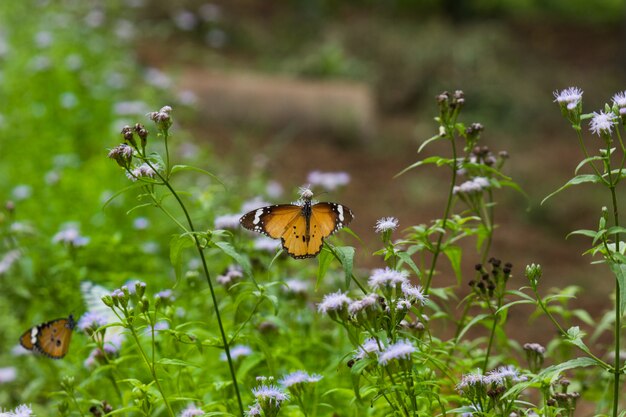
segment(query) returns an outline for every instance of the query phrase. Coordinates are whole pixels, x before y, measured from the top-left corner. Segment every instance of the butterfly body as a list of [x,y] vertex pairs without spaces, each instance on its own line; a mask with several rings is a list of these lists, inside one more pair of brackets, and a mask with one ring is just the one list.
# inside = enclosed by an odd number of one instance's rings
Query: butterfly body
[[44,355],[53,359],[59,359],[65,356],[69,348],[72,332],[76,324],[72,315],[67,318],[60,318],[35,326],[23,333],[20,339],[20,343],[24,348]]
[[321,250],[324,239],[351,222],[354,216],[349,208],[340,204],[328,202],[312,203],[311,198],[304,197],[300,203],[294,204],[285,204],[269,206],[250,211],[240,219],[241,225],[247,229],[264,234],[275,239],[281,238],[282,245],[289,255],[297,259],[315,257]]

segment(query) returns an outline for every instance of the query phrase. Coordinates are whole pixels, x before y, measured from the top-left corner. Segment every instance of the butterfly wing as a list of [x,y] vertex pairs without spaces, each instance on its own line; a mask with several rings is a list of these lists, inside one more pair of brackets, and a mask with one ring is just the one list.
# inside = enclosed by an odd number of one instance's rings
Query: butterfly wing
[[305,215],[298,216],[282,236],[283,246],[291,256],[297,259],[315,257],[321,250],[323,243],[323,239],[329,236],[344,226],[351,222],[354,216],[349,208],[340,204],[323,202],[312,205],[309,223],[308,237],[306,227],[307,224]]
[[65,356],[68,350],[75,323],[72,314],[67,318],[63,318],[57,319],[35,326],[23,334],[20,339],[20,343],[25,348],[37,352],[54,359],[59,359]]
[[302,207],[297,205],[287,204],[263,207],[246,213],[240,220],[240,224],[245,228],[257,232],[262,233],[272,238],[276,239],[282,237],[286,232],[288,228],[302,216]]

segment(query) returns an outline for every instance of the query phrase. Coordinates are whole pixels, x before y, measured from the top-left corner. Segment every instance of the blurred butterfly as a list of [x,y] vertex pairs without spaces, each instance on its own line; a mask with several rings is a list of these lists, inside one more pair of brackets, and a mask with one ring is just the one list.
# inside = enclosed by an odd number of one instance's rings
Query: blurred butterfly
[[283,204],[264,207],[253,210],[241,217],[240,224],[247,229],[264,234],[275,239],[281,238],[283,248],[295,259],[315,257],[321,250],[323,239],[329,236],[352,221],[354,216],[349,208],[340,204],[328,202],[321,202],[312,204],[311,200],[313,193],[307,189],[302,192],[302,200],[295,204]]
[[20,343],[24,348],[44,355],[54,359],[59,359],[64,357],[68,350],[73,330],[76,324],[72,315],[68,317],[56,319],[33,327],[25,332],[20,338]]

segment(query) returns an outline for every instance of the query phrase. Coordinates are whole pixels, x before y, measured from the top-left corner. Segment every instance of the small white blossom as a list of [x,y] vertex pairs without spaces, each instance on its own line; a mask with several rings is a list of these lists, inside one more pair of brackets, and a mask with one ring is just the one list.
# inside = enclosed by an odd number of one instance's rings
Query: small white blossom
[[348,308],[348,312],[352,315],[354,315],[360,312],[369,308],[375,308],[378,304],[378,294],[371,293],[366,295],[360,299],[354,301],[350,304]]
[[225,215],[217,216],[214,221],[214,225],[216,229],[239,229],[239,221],[241,217],[241,214],[227,214]]
[[257,250],[269,252],[276,252],[281,246],[280,241],[275,240],[268,237],[260,237],[254,240],[254,248]]
[[600,113],[594,112],[590,124],[590,131],[595,134],[599,135],[603,134],[611,134],[616,121],[616,116],[612,113],[606,113],[602,110]]
[[409,300],[405,299],[401,299],[399,300],[398,300],[396,305],[398,310],[408,310],[411,308],[412,304]]
[[180,417],[190,417],[201,416],[205,414],[202,410],[198,408],[193,404],[190,404],[181,412]]
[[287,388],[297,384],[310,383],[314,383],[320,381],[324,376],[316,374],[310,375],[304,371],[296,371],[284,376],[278,383]]
[[327,313],[333,311],[337,311],[347,307],[352,301],[348,296],[340,291],[325,295],[321,303],[318,304],[318,311],[321,313]]
[[99,328],[108,324],[108,318],[103,314],[97,311],[88,311],[80,318],[77,324],[78,329],[84,332],[89,330],[94,331]]
[[29,417],[34,415],[32,409],[28,406],[24,404],[17,407],[12,411],[8,411],[4,412],[0,410],[0,417]]
[[363,343],[357,350],[354,356],[354,359],[362,359],[369,356],[370,353],[378,354],[381,350],[379,344],[376,340],[372,338],[367,338]]
[[77,225],[73,224],[68,224],[60,231],[53,236],[52,241],[54,243],[58,243],[70,245],[74,247],[81,247],[89,244],[90,238],[81,235]]
[[453,194],[470,194],[479,193],[491,186],[491,184],[487,178],[483,177],[476,177],[472,179],[465,182],[458,186],[453,186]]
[[14,200],[20,201],[23,200],[30,198],[32,195],[32,188],[30,185],[26,185],[22,184],[24,185],[19,185],[13,188],[11,193]]
[[397,285],[401,285],[408,281],[408,273],[405,271],[396,271],[387,267],[388,268],[382,269],[375,269],[370,277],[368,281],[369,286],[374,289],[377,289],[385,287],[394,287]]
[[139,178],[144,177],[153,178],[157,176],[157,172],[161,167],[157,164],[152,162],[152,167],[146,163],[144,163],[132,169],[130,172],[126,172],[126,176],[132,181],[136,181]]
[[11,367],[4,367],[0,368],[0,384],[3,384],[11,382],[15,380],[17,376],[17,370],[15,367],[9,366]]
[[6,273],[21,256],[20,250],[15,249],[8,252],[4,255],[0,261],[0,276]]
[[397,218],[393,217],[385,217],[378,220],[377,221],[375,227],[375,231],[378,233],[382,233],[387,231],[391,231],[395,230],[398,226],[399,223]]
[[243,270],[240,266],[236,265],[230,265],[227,270],[225,274],[216,277],[216,281],[221,284],[227,286],[231,285],[242,278],[243,278]]
[[138,217],[134,219],[133,224],[133,228],[137,230],[143,230],[147,229],[150,225],[150,223],[148,219],[144,217]]
[[511,365],[507,366],[502,366],[487,373],[487,375],[484,379],[485,383],[493,383],[503,385],[506,380],[513,382],[519,382],[524,381],[528,378],[519,374],[518,370],[514,366]]
[[543,346],[538,343],[526,343],[523,345],[523,349],[529,351],[535,352],[542,355],[545,354],[546,350]]
[[273,385],[265,385],[260,387],[254,388],[252,391],[257,401],[262,402],[272,403],[278,406],[283,402],[289,399],[289,394],[283,391],[279,388]]
[[310,199],[312,198],[314,194],[310,188],[309,186],[304,186],[299,188],[299,192],[301,200],[302,199]]
[[482,386],[486,385],[485,378],[479,371],[474,372],[476,373],[471,373],[463,375],[460,383],[457,384],[456,388],[458,392],[462,394],[467,392],[468,390],[477,386]]
[[345,172],[327,172],[313,171],[308,174],[307,181],[312,185],[316,185],[321,187],[328,191],[332,191],[336,189],[341,186],[347,185],[350,181],[350,175]]
[[402,291],[405,296],[418,302],[422,305],[426,304],[427,299],[427,295],[425,295],[421,286],[416,287],[407,282],[402,284]]
[[379,364],[386,365],[389,361],[394,360],[399,360],[404,359],[408,360],[411,358],[411,354],[417,350],[415,346],[408,340],[399,340],[394,344],[390,345],[379,355],[378,360]]
[[258,209],[260,207],[268,206],[271,205],[270,203],[265,201],[260,197],[256,197],[243,203],[241,209],[242,212],[245,213]]
[[582,99],[583,92],[580,88],[576,87],[571,87],[566,89],[559,92],[557,91],[554,92],[555,101],[562,105],[566,105],[569,110],[574,110]]
[[[248,346],[239,344],[234,346],[230,349],[230,355],[232,360],[236,360],[242,357],[248,356],[253,353],[252,349]],[[220,356],[220,360],[227,361],[227,356],[225,352],[222,352]]]
[[616,93],[613,97],[612,99],[615,105],[617,105],[620,109],[626,107],[626,91],[621,91],[623,92]]
[[305,294],[309,292],[310,286],[308,282],[297,279],[289,279],[284,282],[287,287],[283,289],[287,292],[295,294]]
[[245,416],[248,417],[262,416],[261,415],[261,409],[259,404],[258,403],[254,403],[256,404],[251,405],[247,411],[245,412]]

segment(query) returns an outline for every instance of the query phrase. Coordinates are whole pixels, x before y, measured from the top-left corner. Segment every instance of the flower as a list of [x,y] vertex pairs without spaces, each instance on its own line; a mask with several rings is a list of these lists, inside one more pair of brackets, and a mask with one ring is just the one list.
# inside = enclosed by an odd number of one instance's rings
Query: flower
[[398,219],[394,217],[384,217],[376,221],[375,230],[377,233],[381,233],[395,230],[398,226]]
[[338,290],[337,292],[325,295],[321,303],[318,304],[318,312],[323,313],[327,313],[341,310],[345,308],[350,304],[352,300],[345,294]]
[[87,245],[91,239],[89,237],[85,237],[80,235],[79,229],[77,225],[70,223],[63,227],[62,230],[55,234],[52,239],[52,243],[60,243],[75,247],[81,247]]
[[[248,346],[239,344],[234,346],[230,349],[230,355],[232,360],[236,360],[241,357],[249,356],[253,353],[252,349]],[[220,360],[227,361],[227,356],[225,352],[222,352],[220,356]]]
[[13,381],[16,379],[17,375],[17,370],[15,367],[9,366],[11,367],[4,367],[0,368],[0,384],[8,383]]
[[7,272],[20,257],[21,255],[20,251],[16,249],[9,251],[4,255],[0,261],[0,276]]
[[355,315],[362,311],[372,307],[375,308],[378,302],[378,294],[371,293],[364,296],[360,299],[353,301],[348,307],[348,311],[351,315]]
[[286,375],[282,378],[279,382],[283,387],[288,388],[294,385],[308,383],[312,383],[320,381],[324,376],[317,374],[309,375],[307,372],[299,370]]
[[202,410],[198,408],[193,404],[190,404],[181,412],[180,417],[189,417],[200,416],[206,414]]
[[144,217],[137,217],[133,222],[133,228],[137,230],[143,230],[147,229],[150,225],[150,223],[148,219]]
[[397,309],[400,310],[408,310],[411,308],[412,304],[409,300],[405,299],[401,299],[397,301]]
[[88,334],[92,333],[97,329],[108,324],[108,319],[102,313],[95,311],[87,311],[79,320],[77,324],[77,328],[84,332],[88,333]]
[[175,299],[175,297],[172,290],[170,289],[165,289],[155,294],[155,299],[165,304],[171,304]]
[[310,188],[309,186],[303,186],[299,188],[300,199],[310,199],[312,198],[314,194]]
[[0,410],[0,417],[28,417],[33,416],[33,412],[31,408],[24,404],[17,407],[12,411],[8,411],[4,412]]
[[466,394],[469,391],[478,387],[482,387],[486,384],[485,377],[478,371],[474,372],[476,373],[471,373],[463,375],[460,383],[456,387],[457,391],[462,394]]
[[289,394],[283,391],[279,388],[273,385],[263,385],[252,390],[253,394],[257,400],[260,404],[267,403],[271,404],[273,402],[276,406],[280,406],[281,403],[289,399]]
[[225,274],[217,276],[216,281],[221,284],[226,286],[230,286],[241,278],[243,278],[243,270],[240,266],[236,265],[230,265],[227,270]]
[[159,164],[155,163],[151,163],[152,167],[146,163],[142,163],[142,164],[136,167],[129,172],[126,172],[126,176],[132,181],[136,181],[138,178],[145,177],[154,178],[157,174],[157,173],[160,168]]
[[416,287],[412,285],[408,282],[402,283],[402,291],[405,296],[418,302],[422,305],[426,304],[427,299],[427,295],[424,294],[421,286]]
[[409,340],[405,339],[406,340],[400,340],[395,343],[388,346],[378,357],[378,361],[380,365],[386,365],[392,360],[411,360],[411,354],[417,350]]
[[599,135],[604,134],[611,134],[613,127],[615,123],[616,116],[612,113],[606,113],[602,111],[600,113],[594,112],[590,124],[590,131],[595,134]]
[[261,416],[261,409],[259,404],[258,403],[254,403],[256,404],[251,405],[245,414],[248,417]]
[[508,380],[512,382],[518,382],[525,381],[527,378],[524,376],[520,376],[518,371],[516,370],[514,366],[510,365],[508,366],[502,366],[495,369],[487,373],[487,376],[483,378],[485,383],[492,383],[502,385]]
[[542,355],[545,353],[546,349],[541,345],[537,343],[526,343],[523,345],[523,349],[527,351],[535,352]]
[[228,214],[226,215],[217,216],[214,221],[214,225],[216,229],[239,229],[239,220],[242,214]]
[[401,285],[408,281],[408,273],[405,271],[396,271],[388,267],[384,269],[375,269],[369,279],[368,284],[374,289],[378,289],[384,287],[393,287],[397,285]]
[[19,201],[27,199],[31,197],[32,193],[32,187],[29,185],[21,184],[23,185],[18,185],[13,188],[11,192],[12,196],[14,200]]
[[626,107],[626,91],[621,91],[623,92],[616,93],[613,97],[612,99],[615,105],[617,105],[620,109]]
[[557,91],[554,92],[555,101],[562,105],[566,106],[568,110],[572,110],[576,108],[579,103],[582,99],[583,92],[580,88],[576,87],[570,87],[559,92]]
[[469,194],[478,193],[490,187],[491,185],[488,179],[484,177],[476,177],[472,179],[465,182],[458,186],[453,186],[453,194]]
[[330,172],[312,171],[307,175],[307,180],[311,185],[315,185],[320,186],[328,191],[332,191],[341,186],[347,185],[350,181],[350,175],[345,172]]
[[261,198],[260,197],[256,197],[243,203],[241,208],[241,212],[246,213],[261,207],[272,205],[270,203],[265,201]]
[[367,338],[360,347],[359,346],[354,356],[354,359],[362,359],[369,356],[370,353],[377,353],[381,352],[379,344],[376,339],[372,338]]
[[253,242],[254,249],[261,251],[272,252],[276,252],[281,246],[280,241],[275,240],[268,237],[263,236],[258,238],[254,239],[254,244]]
[[284,282],[287,288],[282,288],[287,292],[297,294],[305,294],[309,291],[310,287],[308,282],[297,279],[289,279]]

